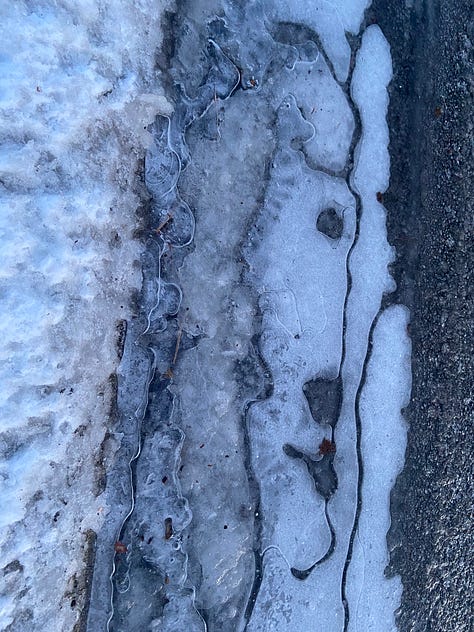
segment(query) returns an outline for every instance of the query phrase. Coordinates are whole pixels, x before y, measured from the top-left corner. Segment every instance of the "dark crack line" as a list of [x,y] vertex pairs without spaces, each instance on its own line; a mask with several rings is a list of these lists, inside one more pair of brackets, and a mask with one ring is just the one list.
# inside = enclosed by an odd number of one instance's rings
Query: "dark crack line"
[[[242,416],[242,423],[244,436],[245,466],[252,496],[252,505],[254,509],[254,526],[253,543],[254,565],[254,576],[244,613],[244,625],[243,632],[247,631],[259,593],[264,573],[262,549],[262,539],[263,521],[261,509],[261,495],[260,486],[252,465],[252,456],[250,436],[248,422],[249,413],[252,406],[257,403],[269,399],[273,393],[273,377],[270,369],[261,353],[257,333],[252,340],[253,347],[259,364],[264,376],[264,388],[261,396],[247,403]],[[266,161],[264,180],[264,186],[260,197],[257,201],[256,210],[248,220],[247,229],[244,233],[246,242],[249,231],[265,200],[266,193],[270,180],[270,172],[272,160]],[[258,318],[261,324],[262,318],[261,310],[258,304],[258,296],[255,296]],[[240,282],[245,285],[245,275],[249,270],[242,269],[240,276]],[[248,263],[243,255],[242,259],[248,268]],[[244,240],[239,249],[242,253]]]
[[308,167],[313,170],[317,172],[323,173],[328,176],[335,178],[347,179],[348,175],[348,171],[347,162],[345,167],[340,170],[334,170],[326,167],[320,164],[315,162],[308,153],[306,148],[303,143],[302,146],[298,148],[300,152],[304,155],[305,161]]
[[[361,35],[354,38],[351,48],[351,61],[347,79],[344,83],[337,79],[332,65],[317,35],[312,30],[311,35],[327,65],[333,79],[342,89],[352,113],[354,121],[354,128],[345,167],[340,172],[336,172],[316,166],[309,161],[304,148],[300,148],[308,167],[316,171],[320,171],[330,176],[344,178],[348,188],[355,199],[356,223],[354,238],[345,260],[347,285],[343,308],[343,318],[341,348],[341,359],[337,376],[341,375],[346,359],[347,306],[352,288],[352,277],[350,269],[350,257],[358,242],[360,231],[360,224],[362,208],[360,196],[351,183],[350,179],[354,165],[354,153],[362,135],[362,128],[359,111],[352,98],[350,90],[355,63],[355,57],[360,46]],[[360,420],[357,409],[358,396],[363,383],[361,379],[356,396],[356,409],[355,413],[356,423],[356,444],[358,471],[358,477],[356,503],[357,508],[350,538],[350,548],[352,552],[352,543],[357,528],[360,512],[359,504],[360,504],[363,475],[363,465],[360,445],[361,433]],[[291,567],[291,572],[294,577],[300,580],[306,580],[316,567],[331,557],[336,545],[336,535],[328,514],[328,501],[325,500],[325,513],[331,533],[331,544],[325,555],[306,570],[301,570]],[[344,567],[341,589],[341,597],[345,612],[345,622],[349,620],[349,616],[345,591],[345,582],[348,564],[348,553]],[[331,441],[334,442],[335,427],[331,426]],[[364,362],[363,376],[367,360],[367,356]],[[344,387],[341,395],[344,396]],[[291,23],[292,27],[298,26]]]
[[[350,615],[349,606],[346,593],[347,577],[353,551],[355,537],[357,533],[362,507],[362,490],[364,471],[361,444],[362,427],[360,413],[360,399],[365,383],[368,365],[372,352],[374,331],[383,308],[384,302],[382,298],[381,305],[370,326],[366,353],[364,359],[362,372],[356,394],[354,408],[356,432],[356,449],[358,470],[356,494],[356,508],[341,580],[341,599],[344,610],[344,632],[348,630]],[[360,48],[362,36],[368,25],[368,11],[367,9],[358,35],[351,37],[347,33],[346,35],[351,47],[351,61],[347,81],[343,88],[354,118],[355,126],[353,137],[351,144],[348,162],[350,167],[354,168],[354,151],[362,137],[362,127],[359,110],[352,98],[350,91],[354,69],[356,64],[356,56]],[[356,201],[356,228],[354,241],[348,255],[346,264],[348,284],[346,298],[344,306],[343,333],[343,350],[341,364],[341,372],[346,359],[347,306],[352,286],[352,277],[350,269],[350,257],[359,239],[362,208],[360,195],[355,189],[350,180],[351,170],[346,179],[347,184]]]
[[[252,507],[254,508],[254,543],[253,547],[254,559],[254,577],[244,613],[244,632],[248,628],[263,578],[263,556],[261,552],[262,526],[263,527],[261,511],[261,499],[260,486],[252,464],[252,457],[248,418],[249,412],[252,406],[271,397],[273,389],[273,383],[271,379],[266,378],[265,387],[261,397],[247,402],[242,418],[242,424],[244,436],[244,459],[251,496]],[[271,373],[262,356],[261,356],[258,344],[254,344],[254,349],[260,366],[265,376],[271,376]]]
[[[362,128],[359,110],[353,100],[350,91],[357,52],[360,46],[361,36],[358,36],[357,45],[351,45],[351,62],[347,81],[343,88],[345,95],[353,116],[355,126],[350,146],[347,164],[348,168],[348,173],[346,177],[346,183],[356,202],[356,224],[354,240],[346,258],[346,265],[347,287],[343,311],[342,346],[341,361],[339,373],[342,377],[343,369],[347,360],[347,346],[346,339],[348,318],[347,309],[352,287],[352,276],[350,266],[350,259],[359,239],[362,208],[361,197],[352,185],[350,179],[354,166],[354,158],[355,150],[362,137]],[[356,442],[357,466],[356,510],[352,527],[341,580],[341,600],[344,610],[344,632],[347,631],[349,620],[349,609],[346,594],[346,583],[348,569],[352,553],[353,543],[357,530],[361,507],[361,496],[363,477],[363,463],[361,449],[361,424],[358,406],[358,398],[362,388],[367,359],[366,353],[361,379],[356,395],[355,406]],[[344,383],[342,387],[344,397]]]
[[325,515],[328,526],[330,531],[331,537],[330,543],[328,548],[325,554],[310,567],[308,569],[302,570],[293,567],[289,568],[293,576],[297,579],[303,581],[307,579],[316,567],[320,565],[330,558],[334,551],[336,546],[336,533],[329,516],[328,509],[328,502],[326,499],[325,504]]
[[363,463],[361,448],[361,429],[360,406],[360,399],[365,383],[368,366],[372,354],[373,344],[373,334],[380,316],[384,310],[382,306],[377,313],[371,325],[367,350],[364,363],[361,379],[357,390],[355,406],[356,428],[356,442],[358,465],[357,500],[356,511],[350,537],[341,583],[341,596],[345,614],[344,619],[344,632],[347,632],[350,619],[349,607],[346,595],[346,590],[347,574],[352,558],[355,537],[356,537],[362,506]]

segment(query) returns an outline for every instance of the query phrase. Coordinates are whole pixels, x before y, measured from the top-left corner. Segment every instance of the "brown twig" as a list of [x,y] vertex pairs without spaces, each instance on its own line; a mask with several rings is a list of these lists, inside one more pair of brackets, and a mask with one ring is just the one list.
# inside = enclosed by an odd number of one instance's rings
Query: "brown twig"
[[177,358],[182,335],[182,329],[181,327],[178,331],[177,338],[174,355],[173,358],[172,365],[175,365]]
[[172,214],[168,213],[166,217],[159,226],[155,229],[153,230],[158,234],[160,234],[161,230],[165,227],[168,222],[173,218]]

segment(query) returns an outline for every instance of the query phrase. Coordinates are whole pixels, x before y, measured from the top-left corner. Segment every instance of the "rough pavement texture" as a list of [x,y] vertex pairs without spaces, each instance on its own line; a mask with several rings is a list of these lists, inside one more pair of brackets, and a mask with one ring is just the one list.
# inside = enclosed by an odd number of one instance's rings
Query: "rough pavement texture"
[[469,632],[474,610],[474,531],[473,511],[474,313],[474,172],[473,150],[474,138],[473,94],[474,84],[474,8],[469,0],[397,2],[374,0],[369,18],[379,23],[391,46],[394,68],[389,115],[392,168],[391,186],[383,199],[388,211],[389,235],[399,254],[393,270],[398,284],[396,300],[409,306],[411,313],[411,333],[413,348],[413,385],[411,402],[406,412],[409,429],[406,464],[392,495],[392,527],[387,538],[392,552],[390,571],[401,574],[404,590],[397,621],[401,632]]

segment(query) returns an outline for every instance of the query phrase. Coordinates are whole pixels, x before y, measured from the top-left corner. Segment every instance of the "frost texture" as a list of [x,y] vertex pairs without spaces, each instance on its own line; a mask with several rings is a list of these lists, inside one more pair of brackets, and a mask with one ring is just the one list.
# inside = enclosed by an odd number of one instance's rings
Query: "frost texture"
[[[352,51],[344,32],[358,32],[365,2],[314,3],[275,2],[193,2],[185,6],[175,22],[168,80],[174,113],[156,119],[145,164],[145,179],[151,198],[139,316],[130,326],[119,376],[118,429],[124,437],[109,478],[109,502],[116,505],[100,537],[89,621],[89,629],[230,630],[313,630],[315,623],[328,632],[369,625],[353,596],[367,593],[358,541],[370,532],[378,547],[376,560],[381,596],[389,590],[381,577],[391,478],[379,485],[376,465],[362,478],[362,463],[370,461],[367,437],[376,426],[375,387],[388,360],[382,349],[391,349],[402,337],[400,324],[406,316],[400,310],[380,316],[380,327],[373,334],[384,294],[394,288],[387,267],[394,255],[386,240],[385,211],[378,200],[388,183],[387,85],[391,75],[389,48],[378,28],[372,25]],[[396,430],[408,386],[406,342],[403,338],[400,386],[390,403],[395,447],[388,457],[394,473],[400,467],[405,436]],[[376,498],[364,510],[364,492]],[[379,612],[396,608],[382,599]],[[368,362],[373,337],[374,361]]]

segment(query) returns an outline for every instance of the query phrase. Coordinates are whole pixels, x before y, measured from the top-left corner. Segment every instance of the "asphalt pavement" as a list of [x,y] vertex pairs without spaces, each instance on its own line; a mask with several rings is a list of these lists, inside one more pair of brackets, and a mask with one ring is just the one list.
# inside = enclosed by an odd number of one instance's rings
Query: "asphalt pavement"
[[405,412],[409,428],[405,467],[396,484],[391,500],[392,524],[388,537],[392,557],[388,572],[401,574],[404,590],[397,621],[401,632],[467,632],[473,629],[474,597],[474,526],[473,515],[474,481],[473,464],[474,370],[474,272],[474,166],[473,157],[474,135],[473,93],[474,87],[474,4],[468,0],[394,2],[390,0],[374,0],[368,18],[380,25],[390,44],[395,72],[390,88],[389,125],[390,129],[391,181],[383,200],[388,212],[389,241],[397,247],[397,260],[392,269],[399,288],[390,301],[406,304],[411,310],[412,369],[413,379],[411,403]]

